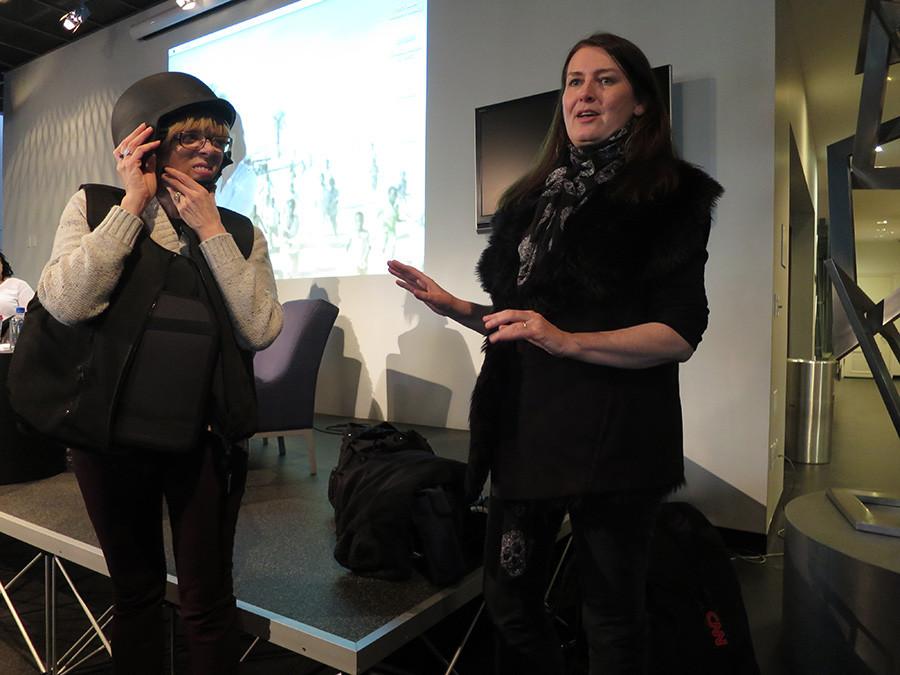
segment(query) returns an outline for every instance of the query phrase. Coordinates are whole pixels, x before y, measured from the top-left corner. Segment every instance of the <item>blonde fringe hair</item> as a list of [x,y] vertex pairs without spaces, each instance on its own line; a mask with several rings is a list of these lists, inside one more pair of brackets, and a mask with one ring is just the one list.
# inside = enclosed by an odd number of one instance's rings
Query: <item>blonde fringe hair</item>
[[161,144],[160,150],[167,153],[172,147],[175,135],[186,130],[197,130],[209,136],[230,136],[230,130],[227,124],[213,118],[205,116],[199,117],[190,116],[177,121],[168,127],[165,138]]

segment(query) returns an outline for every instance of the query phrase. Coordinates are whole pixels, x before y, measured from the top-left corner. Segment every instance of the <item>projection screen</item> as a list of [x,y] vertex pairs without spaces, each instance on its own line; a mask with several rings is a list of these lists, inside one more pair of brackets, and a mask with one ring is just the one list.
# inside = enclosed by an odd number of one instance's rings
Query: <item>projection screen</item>
[[232,132],[234,165],[225,170],[217,194],[217,203],[247,216],[266,233],[277,278],[328,277],[385,273],[385,261],[394,257],[421,267],[424,253],[424,206],[426,67],[426,0],[304,0],[169,49],[169,70],[195,74],[235,106],[240,116]]

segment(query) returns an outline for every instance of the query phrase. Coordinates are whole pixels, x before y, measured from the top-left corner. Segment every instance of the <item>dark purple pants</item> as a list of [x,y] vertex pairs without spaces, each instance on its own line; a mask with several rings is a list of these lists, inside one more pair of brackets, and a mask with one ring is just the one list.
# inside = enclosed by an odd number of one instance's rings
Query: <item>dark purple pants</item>
[[227,457],[218,444],[210,440],[191,453],[169,454],[137,452],[122,456],[73,450],[73,464],[82,494],[108,566],[114,593],[114,616],[112,630],[113,663],[115,675],[159,675],[164,669],[164,631],[163,602],[167,573],[163,540],[163,497],[168,505],[179,590],[179,610],[185,629],[192,675],[231,675],[237,673],[240,635],[232,581],[232,560],[235,528],[247,473],[247,453],[236,447]]

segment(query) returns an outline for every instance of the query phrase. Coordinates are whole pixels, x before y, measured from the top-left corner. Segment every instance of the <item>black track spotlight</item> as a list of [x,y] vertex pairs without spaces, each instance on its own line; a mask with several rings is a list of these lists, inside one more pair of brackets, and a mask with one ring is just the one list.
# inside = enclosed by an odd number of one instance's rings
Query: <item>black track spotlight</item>
[[83,1],[78,8],[70,11],[60,17],[60,23],[64,29],[72,33],[76,32],[90,15],[90,11]]

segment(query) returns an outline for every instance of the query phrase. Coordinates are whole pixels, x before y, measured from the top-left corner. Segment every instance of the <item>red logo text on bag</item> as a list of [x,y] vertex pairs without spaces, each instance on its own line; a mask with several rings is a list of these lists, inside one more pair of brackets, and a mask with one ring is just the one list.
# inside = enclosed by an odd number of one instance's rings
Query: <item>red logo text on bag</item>
[[706,614],[706,623],[710,630],[712,636],[716,647],[721,647],[729,645],[722,628],[720,619],[715,611],[710,610]]

